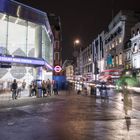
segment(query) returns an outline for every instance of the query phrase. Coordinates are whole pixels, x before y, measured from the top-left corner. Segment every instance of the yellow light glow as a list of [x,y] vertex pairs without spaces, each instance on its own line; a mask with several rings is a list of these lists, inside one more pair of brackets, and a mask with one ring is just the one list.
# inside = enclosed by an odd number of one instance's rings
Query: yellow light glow
[[79,38],[78,40],[77,38],[74,42],[74,44],[79,44],[80,42]]

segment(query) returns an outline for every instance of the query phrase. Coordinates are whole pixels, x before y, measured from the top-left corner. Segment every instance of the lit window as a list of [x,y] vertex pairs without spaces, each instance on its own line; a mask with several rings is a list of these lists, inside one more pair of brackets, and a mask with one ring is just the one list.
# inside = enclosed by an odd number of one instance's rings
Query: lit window
[[140,32],[138,27],[137,32],[138,35]]
[[122,65],[122,54],[120,52],[119,59],[119,65]]
[[134,68],[136,68],[136,57],[134,60]]
[[112,62],[113,68],[115,65],[115,60],[113,56],[112,58]]
[[112,44],[112,48],[114,48],[115,47],[113,42]]
[[116,65],[118,65],[118,56],[116,56]]
[[137,43],[134,43],[134,45],[132,49],[132,52],[135,53],[138,51],[138,47]]
[[111,50],[111,45],[109,45],[109,49]]
[[130,52],[128,52],[126,56],[126,60],[129,60],[130,58]]
[[120,36],[119,41],[119,43],[122,43],[122,38]]

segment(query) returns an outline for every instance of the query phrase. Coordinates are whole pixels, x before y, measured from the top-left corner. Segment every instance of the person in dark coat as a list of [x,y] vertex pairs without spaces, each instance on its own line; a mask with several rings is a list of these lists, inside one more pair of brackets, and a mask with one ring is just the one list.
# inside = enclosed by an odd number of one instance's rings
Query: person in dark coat
[[15,99],[17,99],[17,90],[18,86],[16,80],[15,78],[11,86],[12,96],[13,101]]
[[58,82],[56,81],[54,81],[53,85],[53,89],[54,95],[58,95]]

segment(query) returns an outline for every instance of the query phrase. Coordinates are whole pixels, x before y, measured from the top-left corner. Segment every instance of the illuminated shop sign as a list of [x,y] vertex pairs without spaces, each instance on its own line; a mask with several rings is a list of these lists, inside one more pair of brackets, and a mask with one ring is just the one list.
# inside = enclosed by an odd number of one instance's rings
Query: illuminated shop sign
[[4,56],[0,56],[0,62],[14,63],[27,64],[33,65],[44,66],[44,65],[48,67],[49,69],[53,69],[51,65],[49,65],[46,61],[42,60],[29,59],[25,58],[10,57]]

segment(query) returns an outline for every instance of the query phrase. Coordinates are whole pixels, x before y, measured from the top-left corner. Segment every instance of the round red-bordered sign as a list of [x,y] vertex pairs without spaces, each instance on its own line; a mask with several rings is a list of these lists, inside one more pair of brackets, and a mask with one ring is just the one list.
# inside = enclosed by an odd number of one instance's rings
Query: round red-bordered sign
[[62,70],[61,66],[58,65],[54,67],[55,72],[60,72]]

